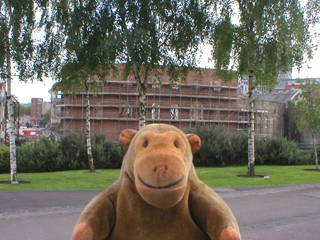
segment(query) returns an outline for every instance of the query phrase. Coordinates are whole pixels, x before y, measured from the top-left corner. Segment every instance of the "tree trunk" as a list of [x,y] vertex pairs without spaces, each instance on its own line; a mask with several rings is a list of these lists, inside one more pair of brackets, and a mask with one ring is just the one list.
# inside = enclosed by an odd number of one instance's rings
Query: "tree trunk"
[[140,83],[141,86],[139,86],[139,129],[146,125],[146,104],[147,98],[146,93],[146,89],[143,83]]
[[86,81],[86,136],[87,150],[88,160],[90,172],[94,172],[95,171],[94,167],[94,163],[92,153],[91,138],[90,113],[90,107],[89,90],[88,84]]
[[142,78],[140,75],[140,71],[138,68],[137,64],[133,64],[133,70],[136,82],[138,87],[139,97],[139,113],[138,111],[139,117],[139,125],[138,127],[139,129],[146,125],[146,114],[147,96],[147,92],[149,73],[150,73],[148,68],[146,69],[145,70],[145,75],[143,81]]
[[253,96],[254,90],[254,78],[253,71],[249,71],[249,89],[248,93],[249,111],[249,118],[248,139],[248,175],[252,176],[255,175],[255,128],[254,123],[255,119],[254,108],[254,100]]
[[10,48],[8,45],[7,50],[7,102],[6,100],[8,114],[7,119],[7,127],[6,131],[7,131],[9,137],[10,155],[10,165],[11,183],[14,184],[18,184],[17,172],[16,151],[16,140],[15,133],[16,131],[14,119],[14,105],[11,93],[11,76],[12,78],[11,69],[11,57]]
[[319,170],[318,163],[318,157],[316,143],[315,138],[315,134],[312,130],[313,145],[314,151],[315,160],[316,170]]

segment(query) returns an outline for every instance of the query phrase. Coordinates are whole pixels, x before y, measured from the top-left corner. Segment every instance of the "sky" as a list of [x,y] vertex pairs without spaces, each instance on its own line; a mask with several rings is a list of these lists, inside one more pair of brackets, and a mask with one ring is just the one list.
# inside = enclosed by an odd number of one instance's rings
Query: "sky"
[[12,82],[12,94],[16,97],[17,97],[19,102],[22,103],[29,103],[31,102],[31,98],[42,98],[45,102],[51,101],[51,96],[49,92],[54,82],[53,80],[49,79],[45,80],[44,82],[40,82],[34,81],[33,83],[29,82],[28,83],[20,82],[19,83],[18,79],[14,79]]

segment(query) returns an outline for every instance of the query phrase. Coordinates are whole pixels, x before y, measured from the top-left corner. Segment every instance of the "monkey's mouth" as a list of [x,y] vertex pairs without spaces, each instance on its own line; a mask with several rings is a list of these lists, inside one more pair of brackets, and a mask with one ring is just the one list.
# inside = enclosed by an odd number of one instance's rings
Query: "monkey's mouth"
[[185,177],[186,176],[183,176],[177,181],[173,183],[163,186],[153,186],[147,183],[141,178],[139,174],[138,173],[138,178],[141,183],[145,186],[151,189],[161,190],[166,189],[168,189],[179,184]]

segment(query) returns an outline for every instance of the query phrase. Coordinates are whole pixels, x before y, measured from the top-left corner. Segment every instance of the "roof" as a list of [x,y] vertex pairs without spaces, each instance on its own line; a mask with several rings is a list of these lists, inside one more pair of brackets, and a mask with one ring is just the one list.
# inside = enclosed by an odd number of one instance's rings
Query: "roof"
[[317,81],[318,82],[320,82],[320,78],[300,78],[302,79],[298,78],[293,79],[291,78],[282,78],[281,77],[280,82],[278,86],[276,86],[275,90],[285,90],[288,85],[290,86],[300,84],[300,82],[303,82],[309,79],[313,79]]
[[269,94],[262,93],[260,94],[256,94],[254,97],[255,100],[271,101],[275,102],[286,103],[289,101],[293,100],[300,92],[299,88],[294,90],[290,91],[283,92],[285,91],[279,92],[274,91]]

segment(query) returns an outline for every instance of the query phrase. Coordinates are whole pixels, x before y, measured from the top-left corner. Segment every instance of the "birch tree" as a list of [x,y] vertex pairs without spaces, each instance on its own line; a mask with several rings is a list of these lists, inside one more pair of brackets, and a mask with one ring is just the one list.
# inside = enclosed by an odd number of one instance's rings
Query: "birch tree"
[[[71,97],[78,91],[84,90],[85,95],[86,109],[86,117],[85,115],[86,123],[86,145],[88,161],[89,169],[91,173],[95,171],[93,154],[92,154],[91,131],[91,114],[90,95],[92,95],[98,91],[100,82],[93,76],[88,75],[86,71],[79,70],[78,75],[73,78],[69,76],[68,80],[62,80],[55,84],[52,91],[63,91],[67,95]],[[72,63],[71,66],[75,67]]]
[[133,74],[138,87],[139,97],[139,129],[146,124],[146,101],[148,82],[153,82],[150,79],[151,74],[159,76],[162,72],[167,72],[173,82],[184,79],[189,68],[196,66],[197,62],[196,55],[202,38],[206,35],[209,22],[209,3],[206,1],[195,1],[189,0],[181,1],[159,0],[146,1],[142,0],[134,1],[110,0],[106,3],[112,6],[115,27],[111,35],[106,37],[106,43],[110,44],[116,50],[116,59],[117,63],[124,63],[126,75]]
[[255,136],[254,92],[258,86],[270,91],[278,84],[278,73],[291,71],[294,66],[300,68],[305,55],[311,59],[312,53],[312,45],[305,11],[301,6],[299,1],[283,0],[261,1],[257,0],[253,1],[239,0],[226,0],[217,3],[220,10],[220,18],[218,22],[214,27],[212,36],[213,56],[215,63],[216,73],[224,79],[229,79],[233,77],[237,74],[241,77],[248,76],[248,114],[249,118],[248,135],[248,175],[255,175],[255,148],[254,144]]
[[15,184],[18,183],[16,153],[16,127],[14,121],[14,105],[11,86],[13,76],[17,76],[20,81],[26,81],[34,78],[33,63],[33,59],[34,47],[32,39],[32,34],[35,28],[34,20],[35,22],[35,5],[33,0],[23,0],[19,1],[9,0],[1,0],[0,3],[0,76],[1,80],[5,81],[7,85],[6,105],[8,116],[6,120],[6,130],[9,137],[10,155],[10,165],[11,183]]
[[314,80],[307,80],[304,82],[300,82],[302,83],[301,88],[301,93],[300,97],[296,102],[296,107],[294,111],[295,120],[297,124],[298,132],[302,132],[307,129],[310,130],[312,139],[314,153],[315,163],[316,170],[319,170],[319,165],[318,156],[315,137],[317,133],[320,133],[320,84]]
[[[42,18],[46,28],[46,38],[42,51],[39,69],[40,74],[53,73],[61,80],[62,76],[58,73],[63,69],[63,65],[70,62],[81,63],[92,72],[87,76],[91,76],[99,72],[103,72],[116,64],[124,64],[125,77],[133,75],[138,86],[139,98],[139,127],[146,124],[146,100],[148,83],[152,74],[158,75],[166,71],[173,81],[178,81],[181,76],[185,76],[189,68],[196,65],[196,54],[202,38],[207,32],[209,24],[209,4],[205,1],[195,1],[191,0],[185,1],[155,0],[151,1],[137,0],[104,0],[100,1],[92,0],[85,1],[67,0],[48,0],[48,11]],[[44,59],[48,59],[47,63],[43,63]],[[65,80],[69,79],[65,75]],[[99,80],[104,79],[100,76]]]
[[105,83],[108,75],[114,63],[113,50],[103,44],[104,38],[113,28],[114,19],[111,19],[112,7],[108,5],[103,1],[48,0],[46,3],[46,10],[41,17],[40,24],[44,33],[44,39],[38,48],[39,53],[37,61],[38,74],[41,76],[49,76],[55,78],[57,82],[53,90],[61,90],[66,94],[71,94],[83,90],[86,97],[86,131],[87,153],[90,172],[94,172],[94,162],[92,154],[91,145],[90,108],[90,96],[99,91],[100,85]]

